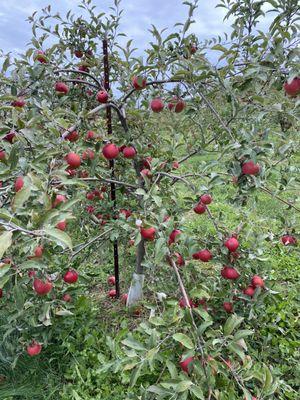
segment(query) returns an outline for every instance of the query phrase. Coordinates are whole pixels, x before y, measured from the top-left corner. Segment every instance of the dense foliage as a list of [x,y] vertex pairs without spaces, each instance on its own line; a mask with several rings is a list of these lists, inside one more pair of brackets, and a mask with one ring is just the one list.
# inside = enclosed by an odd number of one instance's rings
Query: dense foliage
[[[299,218],[299,96],[300,92],[298,34],[299,7],[297,1],[267,0],[219,1],[232,22],[232,34],[202,42],[192,32],[193,16],[199,1],[186,2],[188,18],[170,33],[152,26],[153,39],[143,54],[118,31],[122,12],[119,0],[114,0],[110,16],[99,12],[90,0],[83,0],[80,6],[82,17],[69,12],[63,17],[48,7],[31,17],[33,39],[25,54],[13,60],[8,55],[3,61],[0,85],[1,104],[0,193],[0,335],[0,398],[61,399],[211,399],[296,399],[299,387],[299,340],[297,313],[299,281]],[[121,295],[118,299],[118,277],[112,276],[118,243]],[[212,51],[221,55],[216,66],[208,60]],[[110,87],[104,69],[109,63]],[[273,17],[268,26],[266,15]]]

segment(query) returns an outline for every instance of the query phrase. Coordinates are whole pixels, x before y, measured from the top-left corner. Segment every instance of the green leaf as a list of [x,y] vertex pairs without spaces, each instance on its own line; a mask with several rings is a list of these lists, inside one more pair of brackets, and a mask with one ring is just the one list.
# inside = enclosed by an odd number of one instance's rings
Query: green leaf
[[126,346],[132,348],[136,350],[146,350],[146,349],[143,344],[130,337],[128,338],[123,340],[122,343]]
[[205,399],[202,389],[198,386],[194,385],[189,388],[191,389],[189,389],[192,394],[198,399],[205,400]]
[[235,314],[232,314],[227,320],[224,326],[224,333],[226,336],[231,335],[232,332],[242,323],[244,319],[243,317],[239,317]]
[[66,309],[61,309],[57,311],[56,310],[55,315],[62,316],[70,316],[75,315],[72,312]]
[[185,380],[180,382],[175,386],[175,389],[174,387],[176,393],[181,393],[186,391],[193,385],[192,381]]
[[0,268],[0,279],[6,275],[6,274],[10,269],[10,265],[5,264],[4,266]]
[[45,234],[50,237],[51,240],[55,242],[59,245],[64,248],[68,248],[72,249],[72,241],[69,235],[66,233],[58,229],[54,228],[45,228]]
[[189,349],[194,349],[194,345],[191,339],[186,335],[182,333],[177,333],[172,336],[174,340],[179,342],[184,346]]
[[255,332],[251,330],[239,330],[234,336],[234,340],[238,340],[244,338],[253,334]]
[[0,237],[0,258],[2,258],[4,253],[5,253],[7,249],[11,246],[12,242],[12,235],[13,235],[11,231],[5,231]]
[[31,185],[29,180],[28,179],[26,183],[26,179],[24,179],[24,185],[22,189],[17,192],[13,200],[12,209],[15,211],[21,208],[26,201],[28,200],[31,194]]
[[143,365],[142,363],[132,372],[130,380],[130,387],[134,387],[136,383],[138,378],[140,377]]

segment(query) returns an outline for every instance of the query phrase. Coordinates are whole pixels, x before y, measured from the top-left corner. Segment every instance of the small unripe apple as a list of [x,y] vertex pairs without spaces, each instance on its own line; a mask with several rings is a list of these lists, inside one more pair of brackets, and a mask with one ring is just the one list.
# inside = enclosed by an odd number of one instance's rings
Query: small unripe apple
[[24,186],[24,182],[23,177],[17,177],[14,184],[14,188],[16,192],[20,191],[23,187]]
[[52,207],[54,208],[58,206],[58,205],[67,201],[66,197],[65,196],[61,194],[57,194],[53,203]]
[[26,103],[23,97],[20,97],[18,98],[10,104],[14,107],[18,107],[21,108],[25,106],[26,104]]
[[66,293],[65,293],[62,298],[63,301],[67,302],[71,302],[72,300],[72,298],[70,294]]
[[110,291],[109,289],[108,296],[108,297],[113,298],[117,297],[116,296],[116,290],[115,289],[111,289]]
[[68,223],[64,220],[62,221],[61,221],[56,224],[56,228],[60,230],[65,231],[67,224]]
[[237,239],[233,237],[232,237],[228,239],[227,239],[225,243],[224,244],[230,252],[235,252],[239,246],[239,243]]
[[264,281],[260,276],[256,275],[252,277],[251,282],[251,283],[254,288],[259,287],[263,287],[265,286]]
[[179,229],[175,229],[170,233],[168,243],[169,245],[173,244],[176,240],[176,238],[182,233]]
[[66,283],[73,284],[71,283],[76,283],[78,279],[78,273],[74,270],[69,270],[64,274],[63,279]]
[[231,280],[235,280],[239,278],[240,276],[240,275],[236,269],[232,267],[224,266],[222,270],[221,269],[221,274],[223,278]]
[[286,246],[291,245],[295,245],[297,244],[297,240],[296,237],[295,237],[291,235],[287,234],[287,235],[282,236],[281,240],[284,245]]
[[207,209],[206,205],[201,203],[200,201],[193,209],[196,214],[201,214],[205,213]]
[[137,90],[141,90],[145,88],[146,86],[146,78],[142,77],[134,76],[132,80],[132,84],[135,89]]
[[81,164],[81,159],[79,155],[73,152],[67,153],[66,160],[68,164],[71,169],[75,169],[79,167]]
[[96,135],[94,131],[90,130],[89,130],[86,135],[86,139],[88,140],[92,140],[96,138],[95,137]]
[[144,238],[146,240],[152,241],[155,239],[156,229],[154,227],[151,227],[147,228],[140,228],[140,232],[143,239]]
[[34,253],[35,257],[39,258],[42,257],[43,253],[43,246],[37,246],[34,251]]
[[137,153],[134,147],[130,146],[126,147],[124,147],[122,151],[123,154],[125,158],[132,159],[136,156]]
[[200,198],[201,203],[206,204],[204,205],[208,205],[212,203],[212,199],[211,195],[207,194],[203,194]]
[[259,164],[255,164],[251,159],[250,161],[243,163],[242,168],[242,173],[245,175],[256,175],[260,172],[260,168]]
[[250,297],[253,297],[255,292],[255,288],[251,286],[250,286],[245,289],[243,291],[244,294]]
[[33,282],[33,287],[35,291],[37,294],[42,296],[47,294],[52,290],[53,286],[51,282],[47,280],[48,281],[44,282],[41,280],[37,278],[35,278]]
[[109,276],[107,280],[107,282],[110,286],[114,286],[116,283],[116,281],[115,276]]
[[63,82],[56,82],[55,87],[55,91],[60,94],[67,94],[69,91],[69,87]]
[[116,145],[112,143],[109,143],[105,145],[102,150],[103,155],[106,159],[111,160],[117,158],[119,154],[119,150],[117,146]]
[[164,103],[163,102],[160,98],[155,98],[157,99],[153,99],[150,104],[150,107],[153,112],[158,113],[162,111],[164,107]]
[[285,82],[284,87],[286,94],[292,97],[295,97],[300,94],[300,79],[299,77],[295,77],[292,81],[288,82]]
[[106,103],[107,103],[109,97],[108,93],[104,90],[102,90],[98,92],[96,97],[98,102],[103,104]]
[[73,132],[69,132],[65,137],[65,140],[67,140],[71,142],[76,142],[78,140],[79,136],[78,132],[76,131],[71,131]]
[[229,302],[224,302],[223,305],[223,309],[228,313],[232,313],[233,311],[233,303]]
[[42,349],[42,345],[37,342],[34,339],[31,344],[27,346],[27,350],[26,348],[27,354],[31,357],[35,356],[39,354],[41,354],[40,353]]
[[184,372],[188,374],[191,369],[193,361],[194,361],[194,357],[189,357],[181,361],[179,362],[181,363],[179,363],[182,370]]

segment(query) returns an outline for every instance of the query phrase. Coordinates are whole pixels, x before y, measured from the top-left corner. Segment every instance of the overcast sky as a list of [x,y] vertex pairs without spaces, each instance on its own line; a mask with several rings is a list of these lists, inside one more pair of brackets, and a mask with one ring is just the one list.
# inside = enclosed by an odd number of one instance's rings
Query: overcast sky
[[[171,28],[177,22],[184,21],[187,13],[187,7],[183,5],[181,0],[122,0],[122,7],[125,11],[123,15],[121,28],[123,32],[127,34],[129,38],[133,38],[137,47],[142,47],[149,37],[148,30],[152,24],[161,29],[165,27]],[[58,11],[62,14],[67,10],[72,9],[77,12],[77,5],[81,2],[78,0],[0,0],[0,47],[4,52],[13,51],[12,53],[23,52],[31,37],[31,28],[26,18],[34,12],[50,4],[53,11]],[[228,28],[228,24],[222,22],[224,15],[223,9],[214,7],[218,4],[218,0],[200,0],[198,9],[196,13],[196,23],[191,30],[198,35],[200,40],[223,33]],[[113,0],[94,0],[93,3],[98,6],[98,10],[107,9],[111,4]]]

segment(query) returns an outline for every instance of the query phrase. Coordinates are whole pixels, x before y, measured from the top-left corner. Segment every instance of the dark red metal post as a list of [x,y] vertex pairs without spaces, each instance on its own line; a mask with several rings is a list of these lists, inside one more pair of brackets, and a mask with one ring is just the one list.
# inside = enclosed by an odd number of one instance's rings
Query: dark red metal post
[[[104,71],[104,88],[107,92],[110,90],[109,71],[109,67],[108,50],[107,41],[105,38],[103,41]],[[119,297],[120,295],[119,272],[119,265],[118,246],[118,242],[119,241],[115,240],[113,245],[114,255],[114,268],[115,282],[116,296]],[[111,107],[107,107],[106,110],[107,127],[107,131],[108,135],[112,135],[112,118]],[[111,193],[111,199],[113,203],[114,209],[114,213],[116,206],[116,188],[115,183],[110,183]],[[114,179],[115,177],[115,164],[114,160],[110,160],[109,164],[111,171],[111,178]]]

